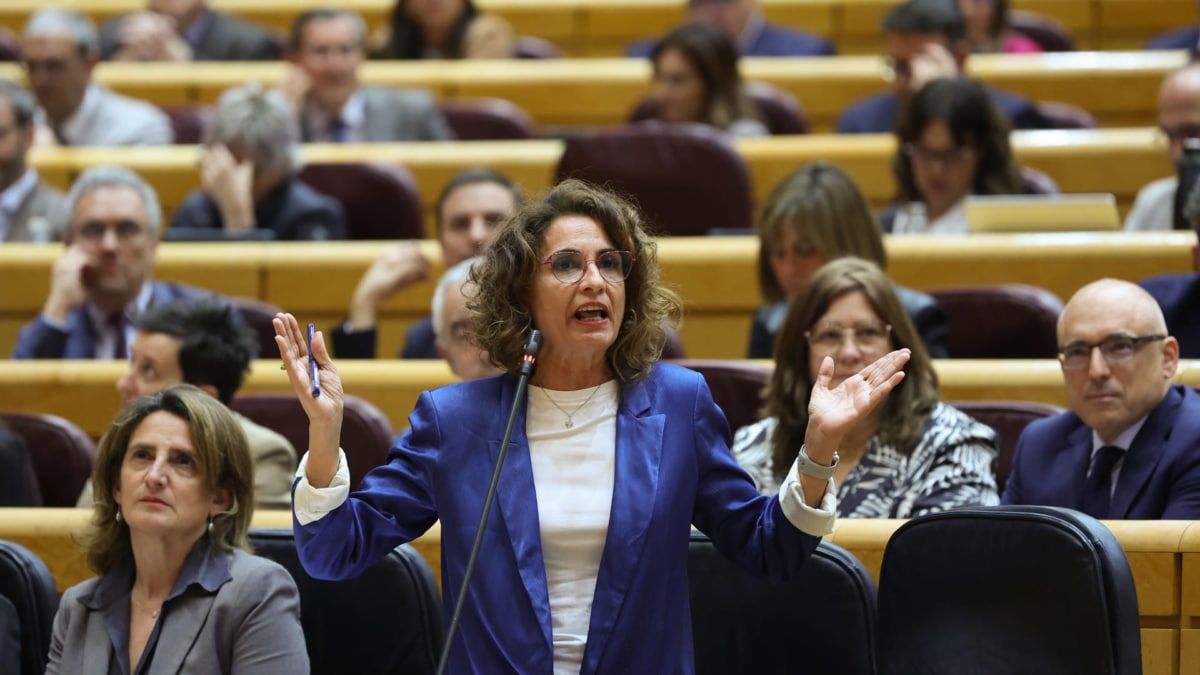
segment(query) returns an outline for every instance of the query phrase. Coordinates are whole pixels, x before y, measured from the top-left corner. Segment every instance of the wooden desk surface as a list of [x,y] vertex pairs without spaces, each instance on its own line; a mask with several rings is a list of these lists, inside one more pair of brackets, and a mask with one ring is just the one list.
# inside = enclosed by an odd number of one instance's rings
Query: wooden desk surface
[[[1045,288],[1065,300],[1086,283],[1107,276],[1136,281],[1155,274],[1192,271],[1195,234],[1183,232],[1156,233],[1101,233],[886,237],[890,274],[901,284],[922,290],[966,284],[1025,283]],[[159,246],[156,274],[159,279],[188,283],[230,295],[258,297],[325,328],[343,320],[355,285],[379,251],[379,242],[291,243],[245,243],[234,245],[219,243],[166,243]],[[751,320],[760,303],[755,270],[758,246],[755,236],[659,239],[659,257],[664,281],[681,293],[686,308],[681,334],[688,356],[695,358],[741,358],[745,353]],[[11,353],[19,327],[37,315],[48,292],[51,268],[62,247],[10,244],[0,247],[0,355]],[[405,289],[380,309],[379,355],[398,354],[408,324],[427,315],[434,283],[427,282]],[[442,269],[435,241],[420,242],[436,276]]]
[[[1109,192],[1115,195],[1122,213],[1127,212],[1142,185],[1173,172],[1162,136],[1152,127],[1061,131],[1014,132],[1011,140],[1018,161],[1052,176],[1064,192]],[[306,162],[374,162],[405,165],[414,175],[428,221],[442,186],[457,172],[471,166],[488,165],[510,176],[530,194],[548,188],[566,145],[558,140],[437,143],[404,143],[352,145],[310,144],[302,148]],[[755,201],[760,205],[775,185],[803,164],[820,160],[832,162],[848,172],[875,208],[881,208],[895,196],[895,185],[890,166],[896,142],[891,135],[816,135],[737,139],[734,144],[748,163]],[[30,153],[30,161],[47,181],[65,190],[82,171],[96,163],[116,161],[142,175],[155,187],[168,219],[189,192],[200,187],[194,145],[120,149],[84,148],[39,149]]]
[[[679,0],[476,0],[480,9],[503,16],[519,35],[537,36],[552,41],[570,56],[620,56],[631,41],[661,35],[687,16]],[[1013,8],[1038,12],[1060,21],[1081,49],[1138,49],[1149,36],[1195,21],[1194,3],[1190,0],[1015,0]],[[879,28],[882,17],[899,0],[763,0],[762,5],[769,21],[814,32],[834,41],[842,54],[877,53],[881,47]],[[313,4],[308,0],[211,0],[212,7],[231,12],[286,35],[295,16]],[[61,0],[56,4],[80,9],[99,21],[146,6],[144,0]],[[343,0],[340,5],[362,13],[372,32],[387,24],[394,0]],[[0,24],[18,32],[29,15],[43,4],[36,0],[6,0],[0,7]]]
[[[629,59],[565,59],[540,61],[374,62],[363,65],[361,79],[368,84],[425,87],[439,97],[495,97],[510,100],[528,112],[541,127],[572,128],[612,125],[624,121],[637,102],[648,94],[651,70],[648,61]],[[1081,52],[1038,55],[978,55],[967,62],[970,73],[994,86],[1040,100],[1069,102],[1087,109],[1106,127],[1155,125],[1157,91],[1165,74],[1186,62],[1184,51],[1160,52]],[[837,116],[853,100],[886,89],[879,56],[843,56],[818,58],[745,59],[741,70],[745,79],[769,81],[796,96],[809,115],[814,132],[831,131]],[[210,104],[228,87],[253,80],[274,84],[281,81],[285,68],[282,63],[229,63],[145,64],[103,63],[96,68],[96,78],[119,92],[165,105]],[[21,80],[24,74],[18,64],[0,64],[0,76]]]

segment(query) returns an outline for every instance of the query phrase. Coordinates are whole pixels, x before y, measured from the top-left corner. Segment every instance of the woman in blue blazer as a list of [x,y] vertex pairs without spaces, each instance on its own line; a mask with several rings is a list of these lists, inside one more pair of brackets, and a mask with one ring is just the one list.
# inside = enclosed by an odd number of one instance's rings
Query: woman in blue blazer
[[659,284],[655,247],[633,207],[601,189],[568,179],[515,214],[473,270],[476,340],[508,374],[424,392],[386,464],[371,471],[351,495],[344,455],[338,450],[342,389],[320,335],[313,341],[322,394],[312,397],[304,335],[293,317],[281,314],[275,325],[286,368],[310,419],[310,450],[302,461],[294,494],[295,530],[301,561],[312,576],[334,579],[356,575],[397,545],[420,535],[441,520],[444,603],[455,606],[508,415],[516,400],[523,345],[532,328],[544,338],[527,401],[517,406],[515,429],[500,479],[497,504],[483,536],[476,577],[467,592],[460,632],[451,649],[449,671],[501,673],[603,672],[688,673],[694,671],[686,564],[690,525],[707,532],[720,550],[750,572],[783,579],[795,573],[833,523],[835,505],[829,477],[840,435],[900,381],[907,351],[897,351],[831,390],[832,361],[825,364],[815,389],[807,443],[778,496],[761,496],[729,453],[729,429],[699,373],[655,362],[664,340],[664,321],[680,312],[679,297]]

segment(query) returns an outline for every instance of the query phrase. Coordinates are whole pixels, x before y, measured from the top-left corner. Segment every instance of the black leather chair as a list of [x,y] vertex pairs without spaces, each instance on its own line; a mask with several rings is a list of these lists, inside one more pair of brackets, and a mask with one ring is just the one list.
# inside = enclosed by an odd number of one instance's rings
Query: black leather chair
[[879,675],[1043,675],[1137,675],[1142,672],[1137,598],[1130,567],[1121,546],[1112,533],[1093,517],[1067,509],[1039,506],[1003,506],[958,509],[914,519],[897,529],[885,548],[879,585]]
[[11,431],[25,440],[44,506],[53,507],[74,507],[85,483],[91,475],[96,453],[95,445],[84,431],[67,419],[49,414],[6,412],[0,412],[0,421]]
[[718,552],[706,536],[694,532],[689,546],[688,579],[697,675],[710,675],[791,673],[800,672],[816,675],[874,675],[876,671],[876,586],[864,566],[847,551],[829,542],[822,542],[795,578],[787,582],[771,581],[746,573]]
[[994,464],[994,468],[998,491],[1001,495],[1010,472],[1017,442],[1023,429],[1030,423],[1038,419],[1054,416],[1064,412],[1063,408],[1050,404],[1025,401],[974,401],[952,401],[948,403],[980,422],[989,426],[997,432],[999,439],[998,455]]
[[754,423],[760,418],[758,411],[762,404],[761,393],[772,372],[772,367],[739,360],[697,359],[672,359],[673,363],[699,372],[704,376],[715,402],[724,412],[732,433],[744,426]]
[[50,643],[53,620],[59,606],[59,598],[54,579],[46,566],[40,558],[24,547],[11,542],[0,540],[0,594],[12,604],[16,611],[19,622],[21,652],[20,657],[20,670],[10,675],[41,675],[45,671]]
[[652,233],[672,235],[703,235],[714,229],[749,230],[752,226],[752,195],[747,164],[724,132],[703,124],[646,122],[623,126],[592,136],[568,139],[555,174],[555,182],[568,178],[578,178],[627,196],[637,203]]
[[528,113],[513,103],[504,99],[480,97],[482,98],[455,98],[442,100],[438,107],[458,140],[523,140],[536,138],[536,124]]
[[950,358],[1057,358],[1057,320],[1064,307],[1060,298],[1042,288],[1020,284],[994,284],[990,285],[969,285],[929,290],[946,315],[951,329],[946,340]]
[[444,639],[443,615],[439,589],[430,567],[412,546],[402,545],[357,577],[340,581],[317,580],[308,575],[300,564],[291,529],[254,529],[249,532],[250,543],[256,554],[271,559],[287,568],[298,585],[301,605],[301,619],[309,655],[312,675],[422,675],[435,672]]

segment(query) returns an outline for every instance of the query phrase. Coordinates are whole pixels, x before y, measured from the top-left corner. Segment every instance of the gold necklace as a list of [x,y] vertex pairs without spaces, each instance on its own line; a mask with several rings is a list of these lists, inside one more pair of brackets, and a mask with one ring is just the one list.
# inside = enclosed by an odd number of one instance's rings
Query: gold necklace
[[591,392],[580,405],[575,408],[573,412],[569,412],[560,406],[549,394],[547,389],[542,390],[546,397],[552,404],[556,408],[568,417],[563,427],[570,429],[574,427],[573,418],[574,414],[578,413],[592,398],[603,383],[595,386]]

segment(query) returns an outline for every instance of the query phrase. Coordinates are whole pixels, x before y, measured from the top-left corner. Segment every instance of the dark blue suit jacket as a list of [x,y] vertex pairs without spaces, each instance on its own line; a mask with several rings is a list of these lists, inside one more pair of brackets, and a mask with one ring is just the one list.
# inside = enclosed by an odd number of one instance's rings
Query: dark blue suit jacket
[[[690,673],[694,670],[687,576],[688,537],[691,523],[711,536],[717,548],[751,573],[785,579],[798,570],[820,540],[797,530],[784,516],[777,497],[763,497],[730,454],[728,425],[699,373],[660,362],[645,380],[623,386],[616,421],[615,478],[608,532],[599,569],[581,673]],[[514,378],[500,376],[451,385],[422,394],[410,418],[411,429],[396,442],[386,464],[370,471],[345,503],[316,522],[294,528],[299,555],[306,570],[316,578],[339,579],[357,575],[396,546],[420,536],[437,521],[441,521],[443,601],[448,613],[454,607],[516,386]],[[552,674],[552,627],[533,476],[522,406],[501,477],[496,506],[490,519],[449,667],[450,673]]]
[[[87,312],[87,306],[83,305],[69,314],[66,321],[65,331],[57,328],[45,321],[41,314],[21,329],[12,355],[12,359],[95,359],[96,334]],[[150,306],[165,304],[178,298],[205,295],[212,295],[210,291],[179,284],[154,281],[148,281],[152,286]]]
[[1157,50],[1187,49],[1194,53],[1198,52],[1198,44],[1200,44],[1200,27],[1193,25],[1164,33],[1151,37],[1145,45],[1146,49]]
[[[255,228],[271,230],[276,240],[340,240],[347,238],[347,226],[342,206],[337,200],[318,192],[298,179],[293,177],[280,184],[255,205]],[[171,228],[223,229],[223,221],[216,202],[203,190],[196,190],[190,194],[175,212],[171,222]]]
[[[899,99],[893,92],[887,91],[865,97],[853,103],[842,112],[838,119],[836,126],[836,133],[893,133],[900,107]],[[1014,129],[1048,129],[1049,123],[1030,100],[1013,94],[986,87],[994,105],[1007,115]]]
[[[1125,456],[1113,495],[1110,517],[1116,519],[1200,519],[1200,397],[1189,387],[1175,384],[1164,399],[1150,414]],[[1069,411],[1060,415],[1035,421],[1025,428],[1018,441],[1010,474],[1001,501],[1005,504],[1033,504],[1076,508],[1090,462],[1093,431],[1074,413]]]
[[[837,49],[831,42],[817,35],[807,32],[764,23],[761,30],[748,43],[741,46],[741,55],[749,57],[825,56],[834,55]],[[648,57],[658,39],[636,41],[628,47],[626,53],[628,57]]]
[[1180,347],[1180,357],[1189,359],[1200,358],[1200,274],[1189,273],[1185,274],[1167,274],[1159,275],[1142,280],[1139,284],[1155,298],[1163,312],[1169,333],[1178,340]]

